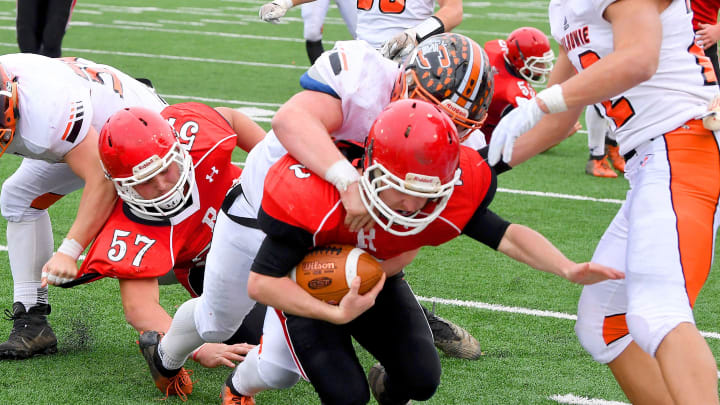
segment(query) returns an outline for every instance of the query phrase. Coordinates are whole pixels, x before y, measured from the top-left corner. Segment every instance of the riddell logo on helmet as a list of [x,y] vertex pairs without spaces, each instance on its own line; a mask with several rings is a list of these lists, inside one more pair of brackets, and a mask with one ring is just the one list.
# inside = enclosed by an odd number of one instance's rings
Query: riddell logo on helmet
[[133,167],[133,172],[134,176],[140,180],[152,174],[157,170],[162,167],[162,160],[158,155],[154,155],[141,162]]
[[452,101],[447,99],[441,102],[441,105],[454,114],[466,118],[469,116],[468,111],[464,108],[461,107]]
[[439,178],[435,176],[429,176],[413,173],[407,173],[405,177],[405,187],[412,190],[424,192],[429,190],[434,192],[440,188],[441,182]]

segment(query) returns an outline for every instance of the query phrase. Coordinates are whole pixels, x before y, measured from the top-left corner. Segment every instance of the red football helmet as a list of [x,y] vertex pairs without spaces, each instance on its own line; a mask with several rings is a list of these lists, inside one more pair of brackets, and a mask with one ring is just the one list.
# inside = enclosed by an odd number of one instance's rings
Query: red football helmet
[[522,27],[511,32],[506,41],[507,51],[504,56],[506,61],[512,66],[521,77],[533,84],[542,84],[547,80],[547,76],[552,69],[553,65],[554,54],[550,46],[550,43],[546,35],[538,29],[531,27]]
[[[157,112],[141,107],[130,107],[119,111],[112,115],[103,126],[99,138],[99,154],[106,176],[113,181],[118,194],[134,211],[145,216],[167,218],[182,210],[191,195],[194,182],[193,162],[188,152],[180,145],[174,128]],[[143,198],[133,187],[148,181],[165,170],[173,163],[178,165],[180,176],[173,188],[163,195],[151,199]]]
[[[370,214],[378,224],[390,233],[401,236],[417,234],[438,217],[446,205],[460,176],[459,161],[460,145],[455,124],[436,105],[421,100],[403,99],[389,104],[378,116],[371,127],[365,146],[364,171],[360,183],[362,201]],[[389,207],[380,197],[380,192],[390,188],[409,195],[428,199],[426,206],[410,215],[404,215]]]
[[0,116],[2,119],[2,123],[0,123],[0,157],[6,151],[13,139],[17,120],[19,114],[18,110],[17,101],[18,97],[17,82],[16,78],[11,75],[0,65]]
[[445,33],[433,36],[421,42],[407,57],[394,86],[391,100],[397,100],[401,98],[413,98],[426,100],[437,104],[457,124],[461,142],[474,130],[481,127],[486,117],[493,93],[494,83],[492,70],[486,52],[472,39],[456,33]]

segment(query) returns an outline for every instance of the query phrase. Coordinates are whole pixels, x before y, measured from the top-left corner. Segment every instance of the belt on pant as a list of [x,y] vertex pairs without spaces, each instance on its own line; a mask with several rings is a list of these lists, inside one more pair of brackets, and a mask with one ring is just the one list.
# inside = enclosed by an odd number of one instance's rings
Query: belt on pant
[[[622,155],[626,163],[628,161],[632,158],[637,155],[636,149],[634,149]],[[657,137],[653,138],[652,138],[647,141],[648,143],[653,142],[656,138]],[[645,143],[644,141],[641,145]]]

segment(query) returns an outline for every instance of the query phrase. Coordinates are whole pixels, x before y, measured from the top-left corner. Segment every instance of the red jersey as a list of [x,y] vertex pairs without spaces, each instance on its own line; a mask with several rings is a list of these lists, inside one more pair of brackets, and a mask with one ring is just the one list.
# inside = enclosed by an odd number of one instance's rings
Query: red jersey
[[279,160],[270,170],[266,178],[262,204],[262,210],[273,219],[308,232],[313,235],[313,247],[333,243],[348,244],[364,249],[379,259],[388,259],[404,252],[428,245],[437,246],[460,235],[467,224],[484,201],[490,189],[494,187],[492,171],[476,150],[462,146],[460,159],[461,177],[446,207],[438,218],[417,234],[405,236],[394,235],[376,225],[369,231],[350,232],[344,224],[346,213],[337,190],[334,186],[311,172],[288,155]]
[[718,11],[720,8],[720,0],[691,0],[690,2],[693,13],[693,28],[696,32],[700,28],[698,24],[700,23],[711,24],[717,24]]
[[162,276],[174,268],[180,282],[187,286],[188,269],[202,266],[209,249],[215,220],[227,191],[240,176],[241,169],[231,163],[232,153],[236,145],[237,136],[225,118],[211,107],[198,103],[182,103],[165,108],[161,114],[177,129],[181,144],[188,149],[194,164],[195,185],[188,207],[171,218],[164,220],[148,220],[137,217],[119,198],[111,215],[95,239],[85,260],[82,264],[79,275],[83,275],[87,282],[106,276],[122,279],[149,278]]
[[536,93],[530,83],[520,77],[514,75],[508,70],[504,56],[505,40],[493,40],[488,42],[483,46],[489,58],[489,63],[493,67],[494,75],[494,91],[492,97],[491,103],[488,109],[488,115],[481,129],[486,138],[487,143],[489,144],[492,133],[502,117],[514,108],[518,107],[518,98],[523,99],[530,99],[534,97]]

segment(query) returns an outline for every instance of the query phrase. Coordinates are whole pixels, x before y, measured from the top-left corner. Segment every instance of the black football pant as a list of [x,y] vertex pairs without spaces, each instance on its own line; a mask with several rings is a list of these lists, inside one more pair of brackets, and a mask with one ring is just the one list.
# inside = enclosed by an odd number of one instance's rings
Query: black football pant
[[41,54],[50,57],[60,57],[62,41],[70,15],[73,0],[18,0],[17,5],[17,17],[16,24],[18,45],[21,52]]
[[441,367],[438,353],[434,346],[432,334],[422,309],[401,274],[386,280],[383,290],[378,296],[375,305],[355,320],[345,325],[336,325],[321,321],[288,315],[287,325],[290,338],[301,365],[324,405],[349,404],[366,404],[371,399],[365,372],[356,355],[351,336],[381,363],[387,371],[386,391],[390,398],[405,401],[411,399],[423,401],[431,398],[440,383]]

